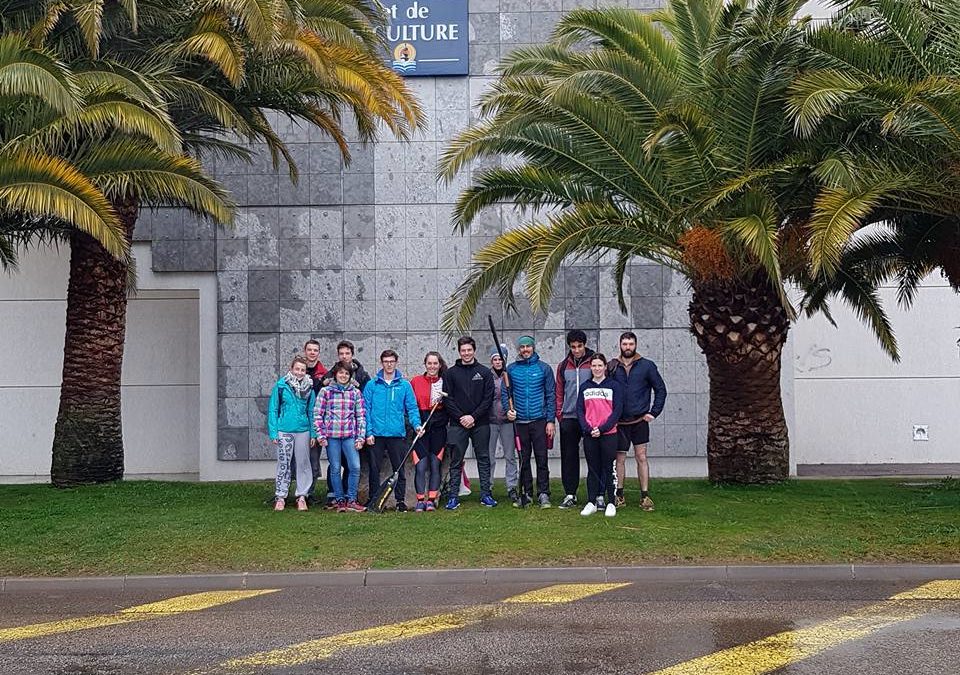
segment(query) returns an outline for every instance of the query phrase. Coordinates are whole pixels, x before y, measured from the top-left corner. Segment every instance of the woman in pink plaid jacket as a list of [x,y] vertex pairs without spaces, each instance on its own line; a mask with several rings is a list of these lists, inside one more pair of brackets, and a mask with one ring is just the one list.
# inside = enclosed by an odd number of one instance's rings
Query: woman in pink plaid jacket
[[[366,509],[356,501],[360,474],[360,460],[359,451],[363,446],[366,431],[364,399],[360,390],[352,384],[350,369],[338,362],[331,370],[334,381],[321,389],[316,399],[314,419],[320,444],[327,448],[327,454],[330,465],[330,481],[333,489],[337,511],[347,511],[361,512]],[[346,491],[342,479],[342,466],[344,462],[349,468]]]

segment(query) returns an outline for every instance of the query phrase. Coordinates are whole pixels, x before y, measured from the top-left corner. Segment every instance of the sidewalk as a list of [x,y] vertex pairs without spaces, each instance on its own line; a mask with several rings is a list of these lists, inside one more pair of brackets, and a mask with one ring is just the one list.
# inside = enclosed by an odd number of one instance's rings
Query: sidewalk
[[421,586],[446,584],[568,583],[645,582],[802,581],[922,581],[940,579],[960,579],[960,564],[894,564],[890,565],[844,564],[840,565],[749,565],[521,568],[369,570],[272,573],[239,573],[142,576],[76,577],[12,577],[0,579],[0,592],[60,591],[79,590],[125,591],[163,589],[207,589],[228,590],[315,586],[361,587],[366,586]]

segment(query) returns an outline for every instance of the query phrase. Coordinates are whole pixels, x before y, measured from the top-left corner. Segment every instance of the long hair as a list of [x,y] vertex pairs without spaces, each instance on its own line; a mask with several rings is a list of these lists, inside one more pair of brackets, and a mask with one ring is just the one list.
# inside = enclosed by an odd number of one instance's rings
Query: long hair
[[[427,359],[432,356],[434,356],[439,360],[440,367],[438,374],[441,378],[447,369],[447,365],[444,358],[439,352],[435,351],[428,351],[425,355],[424,360],[424,364],[426,364]],[[426,375],[426,371],[424,374]]]

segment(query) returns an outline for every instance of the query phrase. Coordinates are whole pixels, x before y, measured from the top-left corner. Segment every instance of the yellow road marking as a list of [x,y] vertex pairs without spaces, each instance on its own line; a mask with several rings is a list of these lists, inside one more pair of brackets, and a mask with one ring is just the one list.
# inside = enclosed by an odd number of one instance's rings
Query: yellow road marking
[[657,671],[650,675],[762,675],[818,654],[846,642],[863,638],[889,626],[917,618],[931,611],[931,600],[960,600],[960,581],[932,581],[917,588],[893,596],[887,600],[864,608],[849,615],[804,628],[780,633],[743,645],[730,648]]
[[460,610],[321,638],[278,649],[258,653],[224,662],[218,666],[194,672],[198,673],[232,671],[255,671],[262,668],[305,665],[328,658],[339,652],[352,648],[378,646],[437,633],[460,629],[490,619],[521,611],[525,604],[550,604],[570,602],[629,585],[624,583],[608,583],[604,584],[566,584],[547,587],[507,598],[498,603],[468,607]]
[[189,612],[193,612],[236,601],[276,592],[279,589],[264,589],[264,590],[204,592],[177,597],[127,608],[114,613],[82,617],[10,628],[0,629],[0,643],[47,636],[57,634],[137,622]]

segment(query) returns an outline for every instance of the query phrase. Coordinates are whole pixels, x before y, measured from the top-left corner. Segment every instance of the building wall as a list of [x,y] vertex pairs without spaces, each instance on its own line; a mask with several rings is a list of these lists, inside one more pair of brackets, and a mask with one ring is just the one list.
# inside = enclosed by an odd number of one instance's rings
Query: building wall
[[[345,337],[357,344],[357,357],[373,370],[383,348],[397,349],[404,372],[416,374],[425,351],[439,349],[453,359],[454,353],[439,330],[445,300],[463,278],[474,252],[524,219],[510,207],[489,208],[464,236],[451,232],[452,205],[469,178],[467,172],[448,185],[436,181],[436,163],[446,143],[471,122],[476,101],[489,84],[499,59],[515,48],[544,41],[564,10],[595,3],[552,0],[478,0],[470,3],[470,76],[407,79],[426,111],[427,127],[409,144],[385,139],[373,146],[352,145],[353,161],[344,166],[333,143],[313,130],[274,120],[302,170],[299,184],[274,171],[261,147],[253,165],[218,160],[210,165],[243,206],[233,231],[215,231],[171,210],[142,217],[136,236],[151,243],[155,272],[216,271],[218,285],[219,379],[218,458],[224,461],[271,461],[275,452],[265,433],[265,410],[271,387],[308,337],[320,339],[324,361],[333,361],[336,342]],[[617,309],[610,265],[590,262],[563,269],[548,313],[536,317],[523,305],[518,316],[506,316],[494,301],[482,304],[473,330],[485,354],[491,345],[485,315],[492,315],[505,340],[511,342],[523,332],[534,332],[542,357],[553,366],[564,356],[564,332],[573,327],[587,329],[591,345],[615,353],[619,333],[628,328],[639,332],[641,351],[659,363],[671,387],[666,411],[654,428],[650,454],[695,461],[681,472],[704,473],[706,401],[705,366],[686,327],[689,291],[684,280],[658,265],[638,264],[629,269],[626,315]],[[650,9],[660,2],[633,2],[631,6]]]
[[[895,363],[879,347],[873,334],[846,308],[837,304],[834,312],[837,328],[832,327],[822,316],[798,322],[794,331],[795,360],[793,365],[796,418],[792,447],[802,474],[808,466],[848,464],[952,464],[960,468],[960,416],[956,415],[960,407],[960,297],[936,274],[921,288],[914,306],[908,312],[896,309],[896,289],[884,288],[882,296],[891,315],[901,351],[901,362]],[[914,440],[914,425],[927,425],[928,440]]]
[[[122,411],[124,423],[125,467],[128,476],[198,476],[198,439],[200,435],[200,313],[199,290],[152,288],[153,275],[148,268],[141,276],[141,289],[128,305],[129,334],[125,345],[122,384]],[[45,480],[49,474],[53,436],[58,406],[65,325],[65,298],[69,261],[67,254],[45,249],[24,254],[20,273],[0,276],[0,379],[0,472],[0,481]],[[141,247],[141,252],[149,256],[149,250]]]

